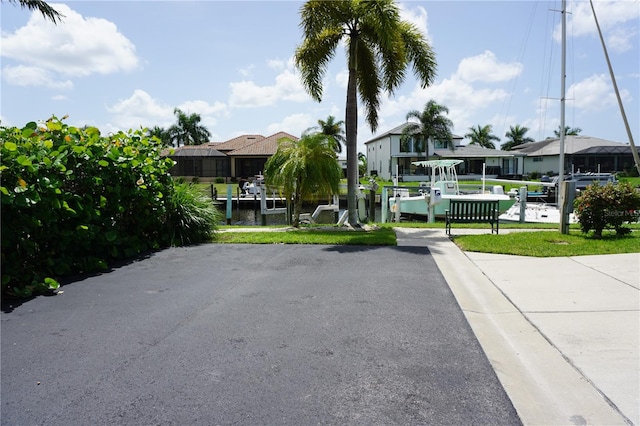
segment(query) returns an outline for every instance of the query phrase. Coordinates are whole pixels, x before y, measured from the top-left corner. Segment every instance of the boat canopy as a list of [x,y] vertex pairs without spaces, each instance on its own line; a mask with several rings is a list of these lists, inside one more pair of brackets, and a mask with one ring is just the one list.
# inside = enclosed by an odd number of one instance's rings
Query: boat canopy
[[463,163],[463,160],[455,159],[442,159],[438,160],[416,161],[411,163],[416,166],[436,168],[437,167],[452,167],[457,165]]

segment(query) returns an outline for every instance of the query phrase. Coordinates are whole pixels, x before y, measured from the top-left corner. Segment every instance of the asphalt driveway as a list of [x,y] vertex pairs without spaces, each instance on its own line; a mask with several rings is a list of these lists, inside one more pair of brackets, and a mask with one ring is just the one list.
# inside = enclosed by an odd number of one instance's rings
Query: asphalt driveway
[[1,412],[3,425],[66,425],[112,424],[135,425],[310,425],[521,424],[519,419],[427,248],[406,239],[399,247],[358,247],[295,245],[209,245],[165,250],[100,275],[89,277],[64,286],[60,295],[39,298],[5,308],[1,315]]

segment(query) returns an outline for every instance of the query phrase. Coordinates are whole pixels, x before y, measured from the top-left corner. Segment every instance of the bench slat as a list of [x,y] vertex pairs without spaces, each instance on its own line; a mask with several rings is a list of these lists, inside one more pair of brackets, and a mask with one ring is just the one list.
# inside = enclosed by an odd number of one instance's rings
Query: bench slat
[[492,228],[493,233],[495,223],[496,234],[499,232],[498,224],[499,202],[496,200],[450,200],[450,204],[449,209],[445,211],[445,219],[446,233],[450,236],[452,223],[490,223]]

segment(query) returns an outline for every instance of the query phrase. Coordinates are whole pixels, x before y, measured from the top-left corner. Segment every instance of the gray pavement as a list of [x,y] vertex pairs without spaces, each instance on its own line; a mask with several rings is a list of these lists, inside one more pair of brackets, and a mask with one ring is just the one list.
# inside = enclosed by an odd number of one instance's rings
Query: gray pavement
[[398,247],[358,247],[263,245],[210,245],[168,249],[110,271],[65,285],[59,295],[11,304],[4,300],[1,317],[1,421],[3,425],[313,425],[397,425],[438,424],[520,425],[518,414],[422,238],[402,238]]
[[144,260],[65,286],[63,295],[37,298],[2,312],[2,424],[381,424],[412,424],[640,425],[640,254],[538,258],[461,252],[441,230],[397,228],[398,248],[211,245],[161,251]]
[[[591,424],[595,425],[640,424],[640,253],[631,254],[553,258],[537,258],[462,252],[439,230],[398,229],[397,233],[405,238],[424,240],[452,290],[524,424],[539,425]],[[480,231],[458,229],[457,234]]]

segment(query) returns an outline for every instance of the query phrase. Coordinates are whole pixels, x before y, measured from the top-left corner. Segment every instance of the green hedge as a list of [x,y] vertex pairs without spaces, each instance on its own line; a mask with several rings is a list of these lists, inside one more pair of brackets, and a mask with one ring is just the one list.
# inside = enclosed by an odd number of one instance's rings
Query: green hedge
[[6,293],[23,296],[58,286],[57,280],[66,275],[105,269],[111,261],[132,257],[144,251],[168,246],[171,242],[168,206],[174,187],[169,171],[173,164],[172,160],[161,156],[162,144],[157,138],[149,138],[144,130],[124,132],[102,136],[96,127],[78,128],[69,126],[53,116],[44,124],[29,123],[22,129],[0,127],[1,158],[2,258],[2,291]]

